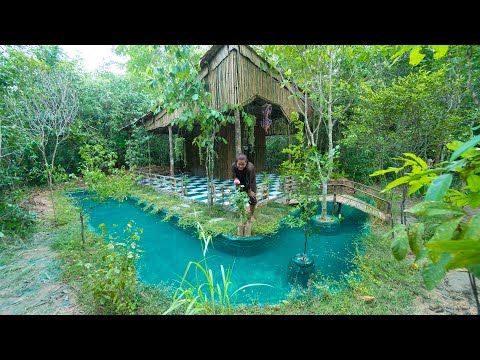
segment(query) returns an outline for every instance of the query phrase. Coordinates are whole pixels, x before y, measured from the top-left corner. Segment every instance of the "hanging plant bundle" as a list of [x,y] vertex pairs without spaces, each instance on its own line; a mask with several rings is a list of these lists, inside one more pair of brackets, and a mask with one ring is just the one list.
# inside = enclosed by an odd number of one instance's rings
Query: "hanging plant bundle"
[[272,110],[272,105],[268,103],[266,103],[263,107],[262,113],[263,117],[261,123],[261,125],[264,129],[267,134],[272,124],[271,114]]

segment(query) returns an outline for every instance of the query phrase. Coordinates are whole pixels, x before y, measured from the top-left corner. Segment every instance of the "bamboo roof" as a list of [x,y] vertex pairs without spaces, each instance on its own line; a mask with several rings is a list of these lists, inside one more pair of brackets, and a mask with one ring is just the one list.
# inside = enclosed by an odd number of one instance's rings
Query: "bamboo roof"
[[[232,105],[249,106],[249,111],[259,111],[261,105],[268,102],[272,104],[272,118],[285,117],[290,123],[292,111],[299,111],[297,103],[291,96],[295,91],[290,87],[281,87],[281,75],[270,67],[267,61],[256,52],[249,45],[212,45],[200,59],[200,70],[197,79],[204,79],[212,96],[211,106],[221,112],[225,104]],[[182,108],[170,114],[163,110],[156,114],[150,112],[135,120],[132,125],[142,122],[147,130],[159,130],[172,124],[176,118],[180,116]]]

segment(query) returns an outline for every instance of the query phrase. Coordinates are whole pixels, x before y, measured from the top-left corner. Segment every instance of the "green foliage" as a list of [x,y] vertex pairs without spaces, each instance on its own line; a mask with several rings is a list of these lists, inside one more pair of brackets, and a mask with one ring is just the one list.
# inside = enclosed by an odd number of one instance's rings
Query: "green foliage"
[[[396,61],[401,58],[402,55],[409,52],[410,53],[409,58],[409,63],[414,66],[418,65],[424,58],[426,54],[421,52],[424,50],[424,46],[420,45],[404,45],[394,54],[390,57]],[[433,58],[438,59],[444,57],[449,49],[449,45],[431,45],[429,46],[434,52]]]
[[234,203],[238,213],[240,221],[241,224],[245,224],[247,222],[248,218],[248,211],[249,197],[246,191],[245,191],[241,189],[245,186],[243,185],[236,185],[235,191],[233,195],[232,196],[232,200]]
[[[90,271],[88,277],[90,281],[89,285],[95,300],[101,307],[101,312],[107,314],[133,314],[136,309],[134,286],[137,282],[137,276],[136,265],[141,252],[138,243],[143,230],[135,227],[131,220],[123,231],[122,239],[119,235],[114,234],[108,235],[108,244],[104,245],[107,254],[103,256],[99,265],[95,267],[90,263],[81,264]],[[105,237],[106,226],[101,224],[103,234]]]
[[[392,182],[385,187],[384,191],[403,185],[416,189],[419,182],[428,188],[425,200],[404,211],[414,214],[420,220],[406,229],[404,225],[397,225],[393,233],[392,250],[396,260],[402,260],[407,252],[407,231],[408,233],[408,244],[413,253],[417,256],[417,261],[424,259],[423,266],[423,276],[427,289],[433,289],[449,270],[465,267],[476,276],[480,276],[480,214],[471,215],[464,208],[468,205],[473,209],[478,209],[480,205],[480,188],[477,184],[476,174],[480,172],[480,148],[475,147],[480,141],[480,135],[464,143],[456,141],[447,145],[449,149],[454,151],[449,160],[440,164],[434,169],[428,169],[423,160],[411,154],[403,153],[410,158],[402,158],[404,165],[399,168],[385,170],[397,172],[411,167],[411,172],[406,172],[404,176]],[[426,223],[432,224],[436,227],[433,235],[424,233],[424,227]],[[459,191],[451,187],[454,179],[460,181],[463,185]],[[382,175],[383,171],[378,171],[370,176]]]
[[[267,169],[268,173],[279,173],[280,164],[288,159],[288,155],[281,150],[288,147],[288,137],[285,135],[271,135],[266,137],[266,158],[265,162]],[[293,136],[291,140],[296,140]]]
[[169,160],[169,153],[168,142],[165,136],[157,136],[152,133],[147,131],[143,126],[137,126],[133,128],[133,132],[130,140],[127,140],[126,144],[127,148],[125,156],[125,162],[130,168],[158,164],[168,164]]
[[397,224],[394,229],[395,235],[391,245],[392,250],[393,254],[397,260],[401,260],[405,258],[408,248],[408,244],[407,233],[404,224]]
[[97,73],[95,77],[84,76],[79,86],[80,99],[79,116],[81,120],[80,125],[76,130],[77,143],[70,144],[77,153],[80,144],[100,144],[116,152],[118,156],[119,165],[123,165],[123,158],[127,149],[127,132],[121,129],[148,111],[152,96],[148,94],[140,79],[122,75],[117,75],[106,71]]
[[147,68],[148,83],[151,88],[156,90],[157,96],[153,109],[155,114],[165,109],[169,114],[181,109],[179,117],[175,119],[173,124],[177,125],[181,128],[186,127],[187,131],[192,131],[195,123],[199,125],[201,131],[191,142],[199,148],[200,164],[205,160],[206,173],[208,181],[208,205],[213,206],[213,182],[214,161],[217,156],[215,144],[220,141],[227,143],[226,139],[218,135],[221,126],[235,121],[233,117],[225,117],[222,113],[211,107],[211,95],[206,89],[205,82],[198,80],[199,68],[196,62],[192,61],[196,56],[195,48],[183,45],[177,46],[170,45],[153,48],[161,50],[162,56]]
[[29,196],[29,194],[25,192],[25,189],[16,189],[8,192],[0,192],[0,232],[7,238],[24,238],[31,233],[32,229],[36,219],[36,213],[29,210],[25,204],[25,202]]
[[466,122],[460,117],[461,113],[458,102],[458,97],[463,91],[458,80],[450,81],[446,72],[443,68],[433,72],[422,70],[397,79],[389,86],[384,86],[377,89],[372,89],[367,86],[362,87],[359,106],[355,108],[354,113],[355,121],[348,123],[341,143],[344,150],[343,167],[350,174],[354,174],[359,179],[365,179],[366,172],[371,173],[376,169],[385,169],[389,167],[396,167],[401,153],[417,154],[424,159],[430,158],[439,160],[438,150],[445,143],[451,141],[453,137],[463,136],[465,132],[461,126]]
[[102,202],[109,198],[121,201],[125,200],[130,193],[131,188],[134,186],[135,174],[126,171],[123,166],[121,169],[114,168],[117,156],[114,152],[104,149],[102,145],[86,145],[81,148],[81,156],[83,160],[81,167],[81,172],[83,176],[87,190],[94,195],[88,199],[95,201]]
[[178,136],[176,136],[174,140],[174,149],[175,161],[182,161],[184,165],[185,167],[187,163],[186,150],[186,139],[182,137]]
[[123,166],[120,169],[114,168],[117,156],[114,152],[104,149],[102,145],[91,145],[86,144],[79,150],[83,161],[80,166],[80,170],[83,176],[85,187],[85,192],[91,194],[80,201],[79,214],[82,227],[82,241],[83,247],[85,247],[84,228],[84,216],[94,207],[110,198],[114,199],[121,202],[127,199],[129,194],[135,183],[136,176],[131,172],[127,172]]
[[[198,230],[204,257],[201,261],[189,261],[183,276],[180,282],[179,288],[174,292],[174,300],[170,307],[162,314],[166,315],[181,307],[184,307],[184,314],[188,315],[201,314],[231,314],[233,311],[231,300],[239,292],[246,288],[254,286],[270,286],[272,285],[256,283],[244,285],[231,293],[230,286],[232,285],[231,278],[233,267],[229,267],[226,272],[222,264],[220,265],[221,277],[221,282],[216,281],[212,271],[209,267],[205,256],[209,245],[211,242],[211,236],[206,235],[200,223],[197,223],[197,230]],[[191,269],[195,274],[195,281],[193,284],[188,280],[188,276]]]
[[[316,214],[316,203],[319,202],[319,190],[322,184],[328,182],[328,180],[334,165],[333,161],[335,156],[335,151],[330,158],[329,154],[321,154],[315,146],[306,146],[304,142],[303,131],[303,123],[296,117],[294,124],[297,130],[296,136],[297,144],[290,144],[290,147],[282,151],[291,155],[291,159],[282,163],[281,168],[281,174],[285,176],[291,176],[297,183],[297,190],[296,199],[300,204],[296,207],[301,210],[299,218],[289,218],[286,223],[292,226],[305,226],[304,254],[306,254],[309,231],[308,226],[310,219]],[[322,219],[326,219],[326,193],[322,200]]]

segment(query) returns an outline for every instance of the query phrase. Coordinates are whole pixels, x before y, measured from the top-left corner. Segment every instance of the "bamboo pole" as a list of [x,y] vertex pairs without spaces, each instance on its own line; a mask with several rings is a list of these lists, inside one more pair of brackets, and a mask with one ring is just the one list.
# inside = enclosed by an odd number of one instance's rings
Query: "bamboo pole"
[[241,154],[242,153],[241,144],[241,125],[240,114],[239,110],[235,110],[234,114],[235,116],[235,149],[236,153],[235,155]]
[[168,126],[169,136],[169,146],[170,164],[170,175],[173,176],[174,176],[174,163],[173,144],[173,139],[172,126],[170,125]]

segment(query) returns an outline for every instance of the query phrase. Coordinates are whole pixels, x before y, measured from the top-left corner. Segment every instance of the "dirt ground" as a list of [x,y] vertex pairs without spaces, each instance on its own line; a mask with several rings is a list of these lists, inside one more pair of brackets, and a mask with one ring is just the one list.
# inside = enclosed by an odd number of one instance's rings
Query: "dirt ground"
[[[59,270],[55,262],[56,254],[51,247],[52,238],[48,232],[42,231],[34,234],[32,241],[27,244],[21,243],[13,249],[9,250],[7,255],[14,260],[0,267],[0,314],[21,315],[33,314],[44,315],[66,314],[70,315],[85,314],[76,301],[73,289],[67,284],[60,281]],[[41,219],[45,220],[53,214],[49,192],[43,192],[34,196],[31,200],[31,205]]]
[[[57,315],[65,314],[72,315],[85,314],[76,301],[74,289],[60,281],[59,269],[56,265],[56,254],[51,247],[51,238],[48,232],[42,231],[35,234],[32,242],[27,245],[23,244],[12,250],[7,254],[15,259],[6,265],[0,265],[0,314],[29,314]],[[477,315],[476,305],[467,272],[463,270],[449,271],[436,289],[426,292],[426,298],[418,297],[414,302],[414,315]],[[48,192],[42,192],[35,195],[32,199],[32,206],[39,215],[40,219],[46,219],[52,215],[51,203]],[[476,285],[480,285],[478,280]]]
[[[451,314],[460,315],[477,315],[477,308],[475,299],[469,278],[468,273],[466,269],[460,269],[447,272],[446,276],[435,289],[426,292],[426,298],[417,297],[414,302],[414,306],[415,310],[413,314],[418,315],[447,315]],[[416,204],[417,201],[407,198],[405,205],[406,210]],[[407,215],[407,224],[411,224],[415,222],[415,218]],[[477,290],[480,289],[480,280],[476,279]],[[395,220],[400,224],[400,217]]]

